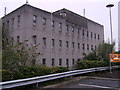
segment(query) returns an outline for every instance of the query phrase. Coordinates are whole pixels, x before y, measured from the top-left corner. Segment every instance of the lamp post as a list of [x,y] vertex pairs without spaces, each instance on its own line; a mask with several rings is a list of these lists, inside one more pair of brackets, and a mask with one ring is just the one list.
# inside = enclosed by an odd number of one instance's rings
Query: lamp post
[[[111,45],[113,41],[112,28],[112,22],[111,11],[111,7],[115,6],[113,4],[109,4],[105,6],[108,8],[109,8],[110,19],[110,23],[111,35]],[[111,60],[110,62],[110,74],[111,72]]]

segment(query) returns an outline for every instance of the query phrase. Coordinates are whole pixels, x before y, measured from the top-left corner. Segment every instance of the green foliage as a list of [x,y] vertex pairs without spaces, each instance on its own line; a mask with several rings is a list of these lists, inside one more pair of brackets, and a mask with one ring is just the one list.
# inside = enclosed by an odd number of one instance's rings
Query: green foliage
[[75,66],[77,70],[78,69],[83,69],[92,68],[99,67],[103,67],[109,65],[104,61],[94,61],[85,60],[81,61],[78,61]]
[[18,79],[30,78],[33,77],[46,75],[51,74],[65,72],[69,70],[65,67],[52,67],[38,66],[33,66],[35,67],[31,66],[21,66],[21,68],[20,66],[18,70],[14,72],[7,70],[5,70],[1,71],[4,73],[2,75],[3,79],[2,77],[3,81],[13,80]]
[[95,50],[93,50],[93,51],[88,54],[89,55],[84,55],[84,58],[82,59],[87,60],[98,60],[98,55],[97,55]]

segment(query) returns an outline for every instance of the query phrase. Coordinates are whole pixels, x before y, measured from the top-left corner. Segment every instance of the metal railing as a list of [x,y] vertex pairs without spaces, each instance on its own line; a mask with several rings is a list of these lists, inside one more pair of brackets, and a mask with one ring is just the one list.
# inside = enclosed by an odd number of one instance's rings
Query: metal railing
[[[3,82],[0,83],[0,87],[1,86],[3,87],[0,89],[4,89],[17,87],[26,85],[35,84],[37,85],[38,83],[47,81],[56,79],[70,76],[82,74],[93,72],[107,70],[110,68],[108,67],[99,67],[97,68],[92,68],[88,69],[78,70],[71,71],[60,73],[48,75],[35,77],[31,78],[23,79],[15,80]],[[112,68],[120,68],[120,66],[112,66]]]

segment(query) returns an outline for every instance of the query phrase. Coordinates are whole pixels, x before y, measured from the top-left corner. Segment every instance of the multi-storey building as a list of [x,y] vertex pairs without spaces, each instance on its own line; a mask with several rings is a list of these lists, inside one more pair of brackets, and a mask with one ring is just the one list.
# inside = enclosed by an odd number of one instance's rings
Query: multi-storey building
[[13,42],[13,40],[16,41],[21,42],[24,40],[28,40],[29,38],[29,45],[33,44],[38,45],[40,42],[40,46],[39,44],[37,51],[39,51],[44,54],[40,56],[36,59],[36,64],[43,64],[47,66],[65,66],[70,67],[74,65],[77,60],[82,60],[83,56],[83,53],[87,54],[91,52],[94,49],[101,43],[103,43],[104,37],[104,31],[103,26],[93,21],[79,15],[66,9],[62,9],[52,13],[42,10],[27,4],[26,4],[22,6],[13,11],[2,18],[3,26],[3,30],[7,37],[9,42]]

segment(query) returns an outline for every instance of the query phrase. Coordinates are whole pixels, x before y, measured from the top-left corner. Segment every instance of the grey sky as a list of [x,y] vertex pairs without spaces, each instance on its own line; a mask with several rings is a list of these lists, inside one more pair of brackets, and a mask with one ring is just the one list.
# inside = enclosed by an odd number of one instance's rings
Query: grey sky
[[[118,1],[120,0],[89,0],[89,3],[88,0],[28,0],[29,4],[31,5],[47,11],[52,12],[53,12],[60,9],[65,8],[74,12],[78,14],[83,16],[83,9],[85,9],[86,13],[85,12],[85,17],[101,24],[104,25],[104,31],[105,41],[108,41],[108,38],[110,41],[110,34],[109,17],[109,11],[107,7],[106,9],[106,5],[111,3],[115,5],[112,9],[112,17],[113,33],[113,38],[116,42],[116,51],[118,48]],[[25,0],[0,0],[0,16],[1,18],[4,14],[4,7],[7,7],[7,13],[8,13],[14,10],[22,5],[27,1]]]

